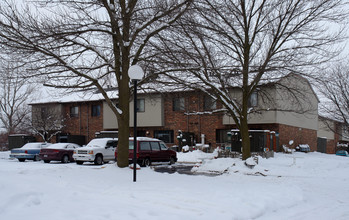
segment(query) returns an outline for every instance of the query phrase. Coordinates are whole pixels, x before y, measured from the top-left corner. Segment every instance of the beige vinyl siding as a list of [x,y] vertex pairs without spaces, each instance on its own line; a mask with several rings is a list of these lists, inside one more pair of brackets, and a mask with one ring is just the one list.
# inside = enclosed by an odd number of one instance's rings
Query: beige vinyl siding
[[[148,127],[163,126],[164,122],[163,109],[163,100],[161,95],[138,95],[137,99],[144,99],[144,112],[137,112],[137,126],[144,127]],[[116,117],[106,102],[103,102],[103,129],[118,129],[117,121]],[[130,126],[133,126],[133,99],[130,103]]]

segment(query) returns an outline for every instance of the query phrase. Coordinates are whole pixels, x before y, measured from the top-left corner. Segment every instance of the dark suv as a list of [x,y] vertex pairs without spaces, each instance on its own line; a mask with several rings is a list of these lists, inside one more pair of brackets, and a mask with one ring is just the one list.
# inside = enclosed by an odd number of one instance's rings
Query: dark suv
[[[142,137],[137,137],[137,163],[141,166],[147,166],[151,165],[152,162],[169,162],[170,164],[174,164],[177,160],[177,155],[175,151],[171,150],[167,147],[165,143],[160,140],[152,138]],[[129,162],[132,163],[133,161],[133,156],[134,142],[133,138],[129,138]],[[115,153],[115,159],[117,159],[117,150]]]

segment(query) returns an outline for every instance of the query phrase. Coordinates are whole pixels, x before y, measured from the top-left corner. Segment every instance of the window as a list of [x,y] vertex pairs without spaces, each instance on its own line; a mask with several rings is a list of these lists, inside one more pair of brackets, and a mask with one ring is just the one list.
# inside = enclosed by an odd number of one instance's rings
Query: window
[[137,99],[137,112],[145,112],[145,100],[143,99]]
[[150,142],[152,150],[153,151],[160,151],[160,147],[158,142]]
[[347,136],[349,133],[349,131],[348,126],[347,126],[343,124],[342,126],[343,130],[342,136],[343,134],[343,136]]
[[184,97],[180,97],[178,98],[174,98],[173,101],[173,111],[184,111],[185,109],[185,101]]
[[77,147],[74,145],[70,144],[68,145],[64,148],[71,149],[75,149]]
[[47,118],[48,116],[48,108],[47,107],[43,107],[39,110],[41,110],[41,119]]
[[256,91],[252,93],[248,100],[248,107],[256,107],[258,103],[258,94]]
[[106,145],[106,147],[109,147],[116,148],[118,143],[117,141],[108,141]]
[[231,135],[235,135],[233,134],[232,134],[230,129],[217,129],[216,132],[216,142],[219,143],[230,143],[231,141]]
[[100,116],[100,105],[92,105],[91,108],[91,116],[96,117],[96,116]]
[[204,99],[204,110],[212,110],[216,109],[216,100],[210,96],[205,96]]
[[79,113],[79,109],[78,106],[73,106],[71,107],[70,108],[70,117],[78,117]]
[[168,147],[164,144],[166,143],[161,142],[160,145],[161,150],[168,150]]
[[150,151],[151,150],[149,142],[140,142],[140,150],[143,151]]
[[163,141],[166,143],[174,143],[174,138],[173,140],[174,134],[173,130],[155,130],[154,133],[154,137]]

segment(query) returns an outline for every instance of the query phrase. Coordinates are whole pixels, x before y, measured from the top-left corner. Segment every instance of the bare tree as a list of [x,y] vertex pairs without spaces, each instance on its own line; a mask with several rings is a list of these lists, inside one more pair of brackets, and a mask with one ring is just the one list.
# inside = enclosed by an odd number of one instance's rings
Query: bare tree
[[26,80],[21,77],[19,73],[20,69],[17,62],[6,61],[2,59],[0,62],[0,86],[1,84],[0,93],[0,119],[2,126],[6,131],[7,134],[11,134],[22,131],[24,126],[25,122],[29,120],[30,113],[30,109],[28,105],[32,98],[34,91],[34,87],[29,84],[28,85]]
[[[171,0],[163,1],[153,0],[149,1],[125,0],[116,1],[112,0],[88,0],[84,1],[56,0],[49,1],[43,0],[32,1],[32,4],[18,5],[12,4],[10,0],[3,0],[0,7],[0,46],[2,50],[9,50],[13,53],[21,53],[30,63],[31,76],[43,76],[48,86],[71,89],[96,88],[100,91],[117,118],[119,131],[119,142],[117,163],[120,168],[128,166],[129,109],[130,93],[128,70],[130,66],[138,63],[145,67],[144,61],[155,55],[149,43],[153,37],[173,24],[185,11],[189,7],[192,0]],[[104,89],[106,85],[115,87],[118,91],[118,108],[113,102],[108,92]]]
[[[318,84],[318,88],[324,100],[320,104],[320,111],[325,117],[323,122],[331,131],[340,135],[343,135],[347,138],[349,138],[348,130],[349,126],[349,77],[348,64],[341,63],[334,66],[322,75],[322,77],[317,80]],[[342,130],[333,125],[333,121],[342,126]],[[331,123],[330,124],[326,118],[331,119]]]
[[32,118],[31,122],[28,127],[33,130],[35,134],[39,135],[43,140],[45,142],[50,142],[53,137],[54,137],[62,131],[65,126],[65,119],[59,106],[58,107],[53,105],[49,106],[45,105],[45,106],[41,105],[37,104],[39,105],[33,105],[32,108]]
[[[195,2],[193,10],[177,22],[175,26],[168,31],[163,32],[154,46],[163,51],[163,58],[156,61],[159,66],[164,63],[168,64],[168,59],[172,60],[173,72],[166,74],[169,79],[185,86],[202,90],[221,102],[235,122],[242,135],[243,159],[250,157],[250,143],[248,131],[248,114],[252,111],[248,104],[251,94],[261,85],[277,81],[290,73],[309,76],[314,72],[314,66],[320,65],[336,56],[339,52],[330,47],[340,41],[341,31],[339,23],[345,14],[342,9],[345,1],[335,0],[325,0],[321,1],[313,0],[253,0],[249,1],[239,0],[225,0],[219,1],[201,0]],[[240,88],[240,98],[232,97],[231,88]],[[332,24],[340,28],[336,30],[330,29]],[[163,76],[159,81],[165,80]],[[163,42],[160,46],[158,42]]]

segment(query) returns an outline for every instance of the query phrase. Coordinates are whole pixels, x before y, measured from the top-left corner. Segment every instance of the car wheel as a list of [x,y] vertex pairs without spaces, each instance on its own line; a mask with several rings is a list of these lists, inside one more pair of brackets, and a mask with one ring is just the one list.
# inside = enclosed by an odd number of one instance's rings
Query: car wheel
[[44,163],[50,163],[50,160],[44,160]]
[[19,162],[24,162],[25,160],[26,159],[19,158],[19,160],[18,158]]
[[146,167],[150,166],[151,164],[150,158],[145,158],[143,161],[143,166]]
[[98,165],[102,165],[103,163],[103,157],[101,155],[97,155],[94,161],[95,164]]
[[173,157],[171,157],[169,163],[170,165],[175,164],[175,158]]
[[69,158],[68,155],[64,155],[61,161],[63,163],[68,163],[69,162]]
[[76,164],[81,165],[83,164],[83,161],[76,161]]

